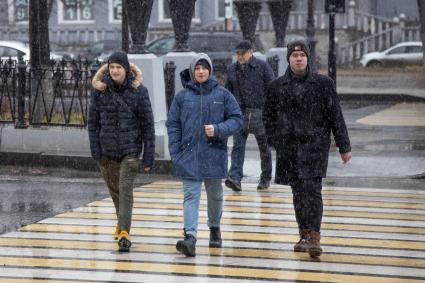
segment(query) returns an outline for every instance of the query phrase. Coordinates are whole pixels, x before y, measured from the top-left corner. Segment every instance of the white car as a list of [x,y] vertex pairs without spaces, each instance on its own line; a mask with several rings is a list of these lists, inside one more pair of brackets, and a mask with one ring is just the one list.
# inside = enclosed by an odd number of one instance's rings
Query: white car
[[409,42],[405,42],[399,43],[381,52],[375,52],[364,54],[361,59],[360,62],[363,67],[374,67],[384,65],[400,65],[417,64],[421,64],[423,57],[423,47],[421,41],[411,41]]
[[[18,60],[18,57],[22,57],[24,61],[26,61],[30,60],[30,54],[29,45],[26,44],[22,42],[16,41],[0,41],[0,59],[2,60],[6,60],[10,58],[13,60]],[[54,60],[61,60],[63,56],[52,53],[51,52],[50,57],[50,58]]]

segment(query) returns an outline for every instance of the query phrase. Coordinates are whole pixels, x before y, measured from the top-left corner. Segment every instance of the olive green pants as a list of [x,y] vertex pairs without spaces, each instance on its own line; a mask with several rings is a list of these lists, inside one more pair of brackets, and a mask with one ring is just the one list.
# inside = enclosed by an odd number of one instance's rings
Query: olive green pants
[[114,204],[118,221],[119,230],[125,230],[130,233],[132,215],[133,201],[133,187],[134,181],[139,171],[139,159],[137,155],[133,154],[134,155],[127,155],[120,161],[111,160],[103,157],[98,163],[100,170],[105,181]]

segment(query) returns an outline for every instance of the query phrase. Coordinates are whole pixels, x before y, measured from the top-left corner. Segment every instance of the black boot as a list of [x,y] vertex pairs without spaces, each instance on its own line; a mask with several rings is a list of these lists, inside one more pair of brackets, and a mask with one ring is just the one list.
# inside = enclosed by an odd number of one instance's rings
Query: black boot
[[196,239],[193,235],[185,233],[185,237],[184,240],[179,240],[176,245],[176,250],[189,257],[195,257],[196,253],[196,247],[195,247],[197,239],[196,241]]
[[222,246],[222,241],[221,236],[220,227],[210,227],[210,234],[209,247],[214,248],[221,248]]

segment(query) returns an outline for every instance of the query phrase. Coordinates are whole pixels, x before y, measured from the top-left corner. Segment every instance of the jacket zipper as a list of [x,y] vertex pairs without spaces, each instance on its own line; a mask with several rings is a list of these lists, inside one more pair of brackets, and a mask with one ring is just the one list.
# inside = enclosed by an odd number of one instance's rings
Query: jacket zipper
[[198,155],[200,150],[200,146],[202,135],[202,131],[204,130],[203,125],[203,104],[203,91],[202,84],[200,84],[201,93],[200,94],[200,105],[201,103],[200,112],[200,123],[201,131],[199,135],[198,145],[197,146],[196,159],[198,175],[199,177],[199,157]]

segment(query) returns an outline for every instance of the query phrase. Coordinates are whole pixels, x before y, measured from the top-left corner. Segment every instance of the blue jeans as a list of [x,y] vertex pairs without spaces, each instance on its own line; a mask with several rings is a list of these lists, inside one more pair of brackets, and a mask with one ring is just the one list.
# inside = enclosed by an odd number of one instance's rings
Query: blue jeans
[[[201,187],[202,181],[198,181],[185,179],[183,180],[184,200],[183,204],[184,208],[184,229],[187,234],[192,234],[196,239],[197,235],[198,222],[199,214],[199,206],[201,194]],[[222,215],[223,205],[223,188],[221,183],[221,179],[213,179],[209,180],[204,180],[207,196],[208,222],[208,227],[220,227],[220,223]]]
[[[245,151],[246,143],[249,133],[251,133],[255,136],[260,153],[261,165],[261,177],[260,181],[265,183],[270,182],[272,175],[272,157],[270,148],[267,142],[267,138],[265,132],[264,127],[260,113],[256,113],[259,111],[248,112],[251,111],[247,109],[244,114],[244,128],[233,136],[233,146],[231,156],[231,165],[228,174],[230,179],[240,182],[243,176],[243,167],[245,155]],[[249,115],[254,114],[256,115]]]

